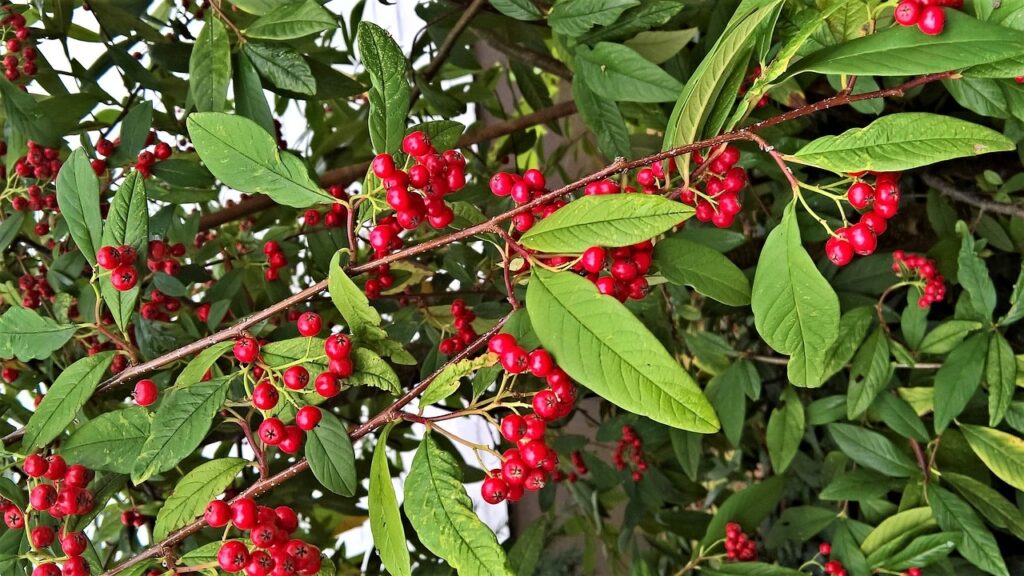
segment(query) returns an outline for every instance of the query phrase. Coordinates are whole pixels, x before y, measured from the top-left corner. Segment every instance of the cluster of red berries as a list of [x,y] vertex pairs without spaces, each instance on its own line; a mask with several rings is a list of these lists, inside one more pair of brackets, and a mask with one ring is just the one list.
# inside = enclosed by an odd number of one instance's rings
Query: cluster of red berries
[[311,228],[319,224],[323,220],[325,228],[339,228],[344,226],[348,211],[348,206],[344,203],[350,198],[342,187],[337,185],[332,185],[327,188],[328,194],[339,201],[331,205],[329,209],[322,215],[317,209],[313,208],[307,209],[302,215],[304,226]]
[[147,268],[153,272],[161,271],[167,275],[174,276],[181,270],[181,263],[180,259],[184,257],[186,253],[186,246],[182,243],[176,243],[172,245],[162,240],[156,239],[148,241],[147,252]]
[[415,230],[425,219],[430,226],[439,230],[449,225],[454,219],[454,211],[444,202],[444,196],[461,190],[466,182],[465,170],[466,160],[458,150],[446,150],[440,153],[432,146],[426,134],[421,131],[415,131],[406,136],[402,143],[402,151],[415,161],[406,171],[398,168],[392,155],[385,153],[376,156],[370,165],[374,175],[382,181],[386,190],[386,201],[395,211],[395,219],[400,229]]
[[110,280],[114,288],[120,291],[128,291],[135,287],[139,276],[135,264],[137,253],[133,246],[123,245],[118,247],[108,246],[103,246],[98,250],[96,255],[97,265],[106,270],[111,271]]
[[930,35],[938,35],[943,31],[945,24],[945,13],[943,9],[947,7],[955,9],[961,9],[963,5],[963,0],[901,0],[894,10],[894,20],[901,25],[907,27],[916,25],[923,34]]
[[[625,425],[622,429],[622,435],[617,445],[613,455],[613,463],[617,470],[622,471],[626,469],[631,463],[633,468],[631,475],[633,482],[640,481],[648,466],[644,456],[641,438],[636,433],[632,427]],[[626,458],[627,452],[631,458],[628,464]]]
[[264,276],[267,281],[275,281],[279,279],[280,275],[279,270],[288,264],[287,258],[278,242],[272,240],[266,242],[263,247],[263,252],[266,257],[268,267],[264,272]]
[[394,278],[390,272],[390,264],[382,264],[370,271],[370,277],[365,281],[364,291],[368,298],[378,298],[384,290],[389,289],[394,285]]
[[[173,150],[170,145],[164,142],[157,142],[152,151],[143,149],[138,155],[135,165],[135,169],[145,178],[150,178],[152,168],[156,161],[161,160],[165,160],[171,157]],[[147,142],[147,146],[151,145],[151,141],[155,133],[150,132],[150,138]]]
[[489,351],[498,356],[503,367],[508,373],[517,374],[527,372],[546,381],[548,387],[534,394],[532,404],[534,413],[523,416],[512,414],[505,416],[500,423],[500,432],[503,438],[517,446],[504,452],[502,467],[490,471],[481,488],[481,494],[486,503],[497,504],[507,499],[512,502],[518,501],[526,491],[537,491],[545,486],[550,475],[557,474],[558,454],[545,443],[546,423],[566,416],[571,411],[576,399],[575,385],[564,371],[557,367],[548,351],[538,348],[527,354],[511,334],[498,334],[491,338],[488,344]]
[[893,263],[892,268],[900,277],[905,279],[918,278],[924,282],[923,294],[918,300],[918,306],[923,309],[928,307],[933,303],[942,301],[945,297],[946,291],[943,275],[938,272],[935,262],[921,255],[907,254],[900,250],[896,250],[893,254]]
[[149,296],[150,300],[141,306],[140,313],[143,318],[148,320],[157,321],[169,322],[172,316],[176,314],[181,308],[181,301],[177,298],[166,295],[155,289],[150,292]]
[[30,139],[27,143],[27,151],[26,155],[16,160],[14,167],[15,173],[22,178],[34,178],[40,181],[50,181],[59,171],[62,163],[59,157],[59,150],[55,148],[49,148],[41,146]]
[[[55,193],[51,192],[44,195],[41,187],[37,184],[32,184],[26,187],[26,196],[16,196],[11,199],[12,206],[15,210],[22,211],[38,211],[42,210],[53,211],[58,211],[59,209]],[[48,227],[44,229],[43,226],[47,226],[45,222],[41,221],[34,230],[37,236],[44,236],[48,231]]]
[[476,319],[475,313],[468,307],[463,299],[460,298],[453,301],[450,309],[454,319],[453,325],[456,331],[454,335],[441,341],[439,345],[439,351],[446,356],[450,356],[462,350],[477,337],[477,335],[471,323]]
[[[91,337],[82,341],[89,346],[86,352],[88,356],[94,356],[105,351],[119,349],[111,342],[99,342],[97,338]],[[113,358],[110,368],[111,374],[117,375],[128,366],[128,358],[123,354],[116,354]],[[105,324],[111,324],[113,320],[103,317],[101,321]]]
[[569,482],[576,482],[580,476],[584,476],[590,472],[582,457],[581,453],[578,451],[573,451],[570,456],[572,466],[575,469],[569,473],[567,477]]
[[[493,175],[489,182],[489,187],[492,193],[500,197],[510,197],[518,205],[525,204],[547,193],[545,175],[538,169],[528,169],[521,176],[506,172],[499,172]],[[520,213],[513,217],[513,225],[518,232],[523,233],[531,229],[538,220],[548,216],[566,204],[564,200],[557,200],[536,207],[531,211]],[[614,188],[614,192],[618,193],[618,186],[610,180],[606,180],[608,189]],[[592,190],[600,187],[597,182],[588,184],[587,189]]]
[[742,527],[737,523],[731,522],[726,524],[726,536],[724,545],[728,559],[736,561],[755,561],[757,558],[757,552],[756,543],[752,540],[743,532]]
[[694,162],[699,166],[707,165],[704,179],[705,187],[703,191],[692,188],[682,190],[679,197],[682,202],[695,207],[695,217],[702,222],[710,222],[718,228],[727,228],[732,226],[736,215],[743,209],[739,199],[739,194],[748,181],[747,173],[742,167],[736,166],[741,157],[741,151],[733,146],[725,146],[713,152],[709,158],[705,158],[698,152],[693,154]]
[[122,511],[120,518],[121,524],[124,526],[137,528],[143,526],[149,518],[138,511],[139,510],[133,508],[133,509]]
[[[643,299],[647,294],[649,286],[645,275],[650,270],[654,246],[652,242],[646,241],[631,246],[608,249],[597,246],[586,249],[572,269],[583,275],[595,284],[600,293],[614,297],[624,302],[628,299]],[[605,276],[600,275],[605,269],[609,274]]]
[[217,563],[222,570],[229,573],[245,572],[246,576],[267,576],[314,575],[321,569],[321,554],[318,548],[292,536],[298,527],[299,521],[296,512],[289,506],[270,507],[257,505],[251,498],[240,498],[229,504],[222,500],[212,500],[204,510],[204,519],[212,528],[221,528],[230,524],[244,533],[244,538],[252,544],[252,551],[242,540],[228,540],[223,542],[217,554]]
[[[899,173],[858,173],[852,175],[857,179],[847,191],[846,200],[854,209],[865,210],[857,223],[836,230],[834,235],[827,241],[825,247],[826,255],[832,263],[838,266],[844,266],[853,260],[855,255],[870,255],[877,249],[877,238],[887,230],[887,221],[899,212],[900,192],[898,183]],[[867,174],[876,176],[874,187],[863,179]]]
[[40,265],[36,275],[26,273],[20,276],[18,280],[18,285],[22,292],[22,297],[21,302],[23,307],[31,309],[35,309],[39,307],[43,299],[51,301],[55,298],[55,294],[48,282],[46,276],[47,269],[44,265]]
[[22,469],[28,478],[30,511],[27,518],[25,512],[12,502],[4,501],[0,502],[5,523],[10,530],[26,530],[26,522],[31,523],[35,515],[36,525],[27,531],[32,548],[39,550],[50,548],[57,540],[64,558],[62,568],[51,562],[43,562],[34,569],[33,576],[87,576],[91,573],[88,564],[82,556],[90,542],[83,532],[70,532],[63,528],[57,531],[52,527],[41,522],[43,512],[56,520],[89,514],[95,506],[95,496],[87,487],[95,475],[92,471],[79,464],[67,465],[61,456],[55,455],[45,458],[37,454],[30,454],[22,464]]
[[3,7],[3,11],[9,13],[0,20],[0,26],[4,27],[5,31],[9,30],[14,33],[5,39],[6,53],[3,58],[4,75],[7,80],[15,82],[23,75],[29,77],[34,76],[38,70],[35,61],[37,54],[35,46],[25,45],[31,41],[31,32],[27,25],[25,17],[19,13],[10,13],[13,7],[8,5]]

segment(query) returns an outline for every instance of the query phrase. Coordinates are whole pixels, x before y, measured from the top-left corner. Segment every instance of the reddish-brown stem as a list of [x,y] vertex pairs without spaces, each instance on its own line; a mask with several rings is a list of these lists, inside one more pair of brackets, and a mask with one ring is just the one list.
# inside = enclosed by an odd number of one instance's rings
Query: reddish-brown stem
[[[386,408],[363,424],[350,431],[349,435],[352,440],[359,439],[380,427],[400,417],[402,409],[423,393],[433,380],[450,364],[458,362],[470,357],[479,349],[495,334],[499,332],[509,317],[505,316],[493,327],[485,333],[479,336],[464,349]],[[114,576],[144,561],[160,556],[163,550],[173,548],[206,526],[205,520],[200,517],[144,551],[103,573],[102,576]],[[270,477],[262,478],[240,493],[232,502],[244,498],[255,498],[271,490],[308,469],[310,464],[303,458],[287,468]]]
[[258,464],[260,479],[266,479],[269,475],[269,467],[266,458],[265,451],[256,441],[252,433],[251,427],[247,419],[238,418],[238,423],[243,432],[245,437],[256,456]]
[[[451,28],[439,47],[434,57],[425,68],[422,74],[424,81],[430,82],[439,71],[454,47],[459,37],[482,7],[487,3],[483,0],[473,0],[463,11],[459,18]],[[410,102],[415,102],[420,93],[419,87],[414,85],[411,92]]]

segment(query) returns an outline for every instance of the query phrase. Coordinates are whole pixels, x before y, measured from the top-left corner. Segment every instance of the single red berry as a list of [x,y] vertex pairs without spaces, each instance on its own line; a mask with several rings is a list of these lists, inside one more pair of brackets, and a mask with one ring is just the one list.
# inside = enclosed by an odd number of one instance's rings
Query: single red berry
[[159,391],[157,386],[153,380],[149,379],[141,379],[135,386],[133,395],[136,403],[141,406],[150,406],[157,400]]
[[298,518],[294,510],[288,506],[277,506],[274,510],[277,525],[283,530],[290,534],[296,530],[298,526]]
[[546,431],[546,425],[545,421],[536,415],[530,414],[523,418],[526,428],[524,439],[537,440],[543,439]]
[[23,471],[30,477],[34,478],[38,478],[42,476],[46,473],[48,465],[47,460],[37,454],[30,454],[25,460],[22,466]]
[[339,334],[333,334],[326,339],[325,344],[325,353],[330,360],[337,360],[348,359],[351,352],[352,346],[351,340],[347,335],[338,333]]
[[874,252],[877,246],[877,239],[875,235],[867,225],[863,223],[857,223],[848,228],[847,236],[850,244],[857,255],[868,255]]
[[430,152],[431,146],[425,133],[421,131],[415,131],[404,137],[402,145],[403,151],[407,154],[414,157],[420,157]]
[[503,480],[494,476],[492,476],[485,479],[481,488],[481,495],[484,500],[490,504],[497,504],[505,500],[508,490],[508,484]]
[[295,421],[297,426],[304,431],[309,431],[316,427],[322,418],[322,414],[319,408],[315,406],[303,406],[296,414]]
[[303,437],[303,431],[297,426],[286,426],[284,439],[279,446],[279,449],[288,454],[295,454],[301,449]]
[[[32,570],[32,576],[61,576],[66,573],[61,570],[56,564],[47,562],[39,565]],[[38,546],[38,548],[42,548],[46,546]]]
[[926,35],[939,35],[943,31],[945,23],[945,13],[942,7],[934,5],[929,5],[922,8],[919,19],[917,23],[918,28]]
[[859,222],[865,225],[877,236],[883,234],[887,228],[887,220],[872,210],[862,215]]
[[81,556],[73,557],[63,562],[62,569],[63,576],[88,576],[91,574],[91,570],[86,559]]
[[541,489],[546,485],[547,479],[547,475],[545,471],[540,469],[536,469],[529,471],[523,484],[527,491],[537,491]]
[[39,549],[48,547],[54,542],[55,534],[53,527],[40,525],[32,529],[30,533],[30,541],[33,548]]
[[819,554],[828,557],[831,553],[831,544],[827,542],[823,542],[819,544]]
[[85,535],[80,532],[71,532],[62,536],[60,540],[62,550],[67,556],[74,557],[81,556],[88,544],[88,540],[86,539]]
[[47,510],[56,502],[57,496],[57,491],[51,484],[40,484],[31,489],[29,501],[33,509],[43,511]]
[[64,482],[68,485],[81,488],[86,487],[93,477],[94,473],[83,465],[75,464],[74,465],[68,466],[64,475]]
[[894,13],[894,18],[896,22],[903,26],[912,26],[918,23],[921,15],[921,7],[918,0],[902,0],[896,7]]
[[546,179],[542,172],[539,170],[531,168],[525,171],[522,176],[523,180],[532,190],[539,191],[545,188],[546,184]]
[[233,573],[243,570],[250,559],[249,551],[243,543],[236,540],[225,541],[218,552],[217,557],[218,564],[223,571]]
[[547,458],[549,453],[547,445],[541,440],[532,440],[522,445],[519,449],[522,462],[529,468],[537,468],[541,466]]
[[826,242],[825,251],[830,261],[837,266],[844,266],[853,260],[854,253],[854,248],[848,240],[836,237],[832,237]]
[[330,372],[326,372],[318,375],[314,382],[314,389],[319,395],[325,398],[330,398],[336,395],[340,392],[340,385],[337,376]]
[[264,381],[256,385],[253,391],[252,401],[254,406],[261,410],[271,410],[276,406],[279,400],[279,393],[276,388],[268,382]]
[[103,246],[97,251],[96,256],[97,264],[102,268],[108,270],[112,270],[121,264],[121,257],[117,249],[111,246]]
[[393,157],[389,154],[384,153],[376,155],[371,164],[371,168],[374,174],[380,179],[389,178],[393,176],[395,172],[395,166]]
[[502,419],[500,426],[502,436],[507,440],[514,443],[518,442],[526,433],[526,424],[524,418],[516,414],[509,414]]
[[299,366],[292,366],[285,370],[283,376],[284,382],[286,387],[292,390],[302,390],[309,384],[309,374],[305,367]]
[[526,371],[529,361],[528,353],[522,347],[516,346],[503,352],[500,357],[500,361],[504,369],[510,373],[514,374],[518,374]]
[[242,530],[250,530],[255,526],[258,520],[258,509],[256,503],[250,498],[241,498],[230,504],[231,520],[234,526]]
[[239,362],[247,364],[253,362],[258,356],[260,348],[259,343],[251,337],[243,336],[236,340],[233,347],[233,355]]
[[270,446],[278,446],[283,439],[285,434],[285,427],[281,420],[272,417],[264,420],[258,428],[258,436],[263,443]]
[[604,248],[598,246],[594,246],[586,250],[581,257],[581,266],[588,272],[594,274],[599,273],[604,267],[606,259],[606,252]]
[[299,333],[303,336],[310,337],[316,336],[320,332],[322,325],[322,321],[319,315],[314,312],[305,312],[300,315],[296,322]]
[[489,182],[489,186],[492,193],[502,197],[511,195],[513,185],[515,184],[515,179],[511,174],[504,172],[498,172],[492,176]]
[[351,359],[347,357],[336,359],[331,359],[328,364],[328,370],[337,377],[342,379],[347,378],[354,373],[354,365]]
[[517,345],[515,337],[510,334],[505,333],[501,333],[491,337],[488,343],[488,350],[492,353],[499,355],[503,354],[505,351],[510,350]]
[[849,189],[847,193],[847,199],[851,206],[859,210],[867,207],[873,199],[874,193],[874,189],[868,184],[864,182],[855,182]]
[[51,455],[47,460],[47,468],[44,477],[52,481],[56,481],[63,480],[67,469],[67,466],[62,456],[58,455]]
[[225,502],[221,500],[214,500],[209,502],[204,511],[204,519],[212,528],[219,528],[225,526],[231,519],[232,512],[230,506]]
[[540,418],[549,421],[556,419],[559,412],[558,399],[550,389],[538,391],[533,397],[532,404],[534,411]]
[[541,378],[548,376],[554,367],[554,362],[550,354],[542,348],[538,348],[529,353],[528,367],[531,373],[535,376]]

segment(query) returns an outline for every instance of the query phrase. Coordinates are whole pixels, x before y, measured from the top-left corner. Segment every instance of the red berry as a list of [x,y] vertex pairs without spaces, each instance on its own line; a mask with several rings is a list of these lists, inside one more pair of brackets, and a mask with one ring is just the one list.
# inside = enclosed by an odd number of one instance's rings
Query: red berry
[[505,500],[508,489],[507,483],[503,480],[494,476],[485,479],[481,488],[481,494],[483,499],[490,504],[497,504]]
[[94,473],[83,465],[75,464],[68,467],[67,468],[64,475],[64,481],[67,485],[76,487],[83,488],[92,480]]
[[545,177],[541,171],[536,169],[529,169],[524,172],[522,177],[524,182],[528,185],[530,189],[537,191],[544,189],[546,185],[546,181]]
[[855,253],[861,255],[868,255],[874,252],[877,246],[877,240],[875,235],[867,225],[862,223],[852,225],[848,229],[847,237]]
[[918,0],[902,0],[895,9],[894,14],[895,21],[903,26],[912,26],[918,23],[921,13],[921,7]]
[[103,246],[97,251],[96,256],[97,264],[102,268],[108,270],[112,270],[121,264],[121,257],[117,249],[111,246]]
[[531,440],[519,448],[522,461],[529,468],[535,468],[540,467],[548,456],[549,451],[545,443],[541,440]]
[[532,405],[535,413],[541,418],[548,421],[556,419],[559,413],[558,399],[551,390],[541,390],[534,395]]
[[545,349],[538,348],[529,353],[529,371],[535,376],[542,378],[546,377],[550,373],[554,367],[554,362],[549,353]]
[[942,7],[933,5],[923,6],[917,25],[921,32],[927,35],[938,35],[943,31],[945,23],[945,14]]
[[515,179],[512,175],[505,172],[498,172],[492,176],[489,182],[489,186],[492,193],[500,197],[509,196],[512,192],[512,188],[515,183]]
[[29,501],[34,509],[42,511],[48,510],[56,501],[57,495],[56,489],[51,484],[40,484],[31,489]]
[[326,372],[318,375],[314,382],[314,389],[319,395],[325,398],[331,398],[340,392],[340,385],[338,382],[337,376],[330,372]]
[[325,342],[325,353],[329,359],[336,360],[347,359],[351,353],[352,345],[351,339],[346,335],[340,333],[329,336]]
[[529,359],[527,352],[519,346],[516,346],[503,352],[500,357],[500,361],[504,369],[508,372],[514,374],[519,374],[527,370]]
[[258,521],[258,509],[256,503],[250,498],[241,498],[230,504],[231,520],[234,526],[242,530],[249,530],[253,528]]
[[260,347],[258,342],[254,339],[250,337],[240,337],[235,342],[233,348],[233,355],[239,362],[247,364],[253,362],[258,356]]
[[149,379],[141,379],[135,386],[133,395],[136,403],[141,406],[149,406],[155,402],[158,397],[158,388],[153,380]]
[[831,237],[826,243],[825,250],[830,261],[837,266],[844,266],[852,260],[854,255],[854,250],[851,244],[848,240],[835,237]]
[[[62,570],[55,563],[44,563],[37,566],[32,572],[32,576],[62,576]],[[37,546],[41,548],[46,546]]]
[[859,223],[866,225],[876,236],[883,234],[887,228],[887,221],[885,218],[873,211],[862,214]]
[[288,454],[295,454],[301,449],[303,437],[303,431],[297,426],[287,426],[285,430],[285,437],[279,446],[279,449]]
[[316,336],[321,331],[322,323],[320,316],[313,312],[306,312],[301,314],[296,322],[299,333],[303,336],[310,337]]
[[510,334],[504,333],[500,333],[490,338],[488,345],[488,350],[492,353],[499,355],[503,354],[505,351],[510,350],[517,345],[516,338]]
[[530,491],[537,491],[541,489],[546,485],[547,479],[547,475],[544,470],[534,469],[528,473],[524,482],[524,487]]
[[588,272],[594,274],[598,273],[604,268],[606,257],[606,252],[604,248],[597,246],[588,249],[581,255],[581,266]]
[[520,416],[516,414],[511,414],[506,416],[502,419],[500,427],[502,436],[507,440],[514,443],[518,442],[526,433],[526,424],[524,419]]
[[309,431],[316,427],[322,417],[320,409],[315,406],[303,406],[296,414],[295,421],[297,426],[304,431]]
[[48,465],[47,460],[37,454],[30,454],[25,460],[22,466],[23,471],[30,477],[35,478],[41,477],[46,473]]
[[217,557],[218,563],[221,569],[230,573],[234,573],[243,570],[250,559],[250,556],[247,547],[242,543],[236,540],[225,541],[218,552]]
[[421,156],[430,152],[431,146],[425,133],[421,131],[415,131],[404,137],[402,145],[403,151],[410,156],[417,157]]
[[258,436],[263,443],[272,446],[278,446],[283,439],[285,434],[285,425],[277,418],[266,418],[260,425],[258,429]]
[[542,440],[546,431],[546,425],[545,421],[536,415],[531,414],[524,417],[523,419],[526,426],[526,432],[524,438],[527,438],[531,440]]
[[393,158],[390,154],[385,153],[376,155],[371,164],[371,168],[376,177],[382,179],[392,177],[395,171],[395,166]]
[[154,156],[159,160],[165,160],[169,158],[172,154],[172,149],[167,143],[161,142],[155,145],[154,152]]
[[211,527],[218,528],[225,526],[231,519],[232,512],[230,506],[225,502],[221,500],[214,500],[209,502],[204,511],[204,519]]
[[70,558],[63,563],[62,568],[62,572],[63,576],[89,576],[91,571],[87,561],[84,557],[79,556]]
[[52,481],[56,481],[63,480],[66,473],[67,467],[63,458],[59,455],[51,455],[47,460],[47,468],[44,474],[44,477]]
[[54,529],[48,526],[40,525],[31,530],[30,536],[30,540],[32,547],[37,549],[49,547],[53,542],[55,537]]
[[88,544],[86,537],[80,532],[72,532],[64,535],[60,540],[62,550],[67,556],[74,557],[81,556]]
[[285,370],[283,376],[284,382],[286,387],[292,390],[302,390],[309,384],[309,374],[305,367],[299,366],[292,366]]
[[831,553],[831,545],[827,542],[822,542],[819,546],[819,553],[823,556],[829,556]]
[[111,282],[114,288],[120,291],[128,291],[135,287],[138,279],[138,272],[133,266],[127,265],[121,265],[114,269],[111,274]]
[[347,357],[343,358],[331,359],[328,364],[328,370],[333,374],[339,378],[347,378],[354,373],[354,365],[351,359]]
[[859,210],[867,207],[873,199],[874,194],[874,190],[871,186],[864,182],[855,182],[849,189],[847,193],[847,199],[851,206]]
[[261,410],[269,410],[274,408],[277,404],[279,400],[279,394],[275,387],[268,382],[264,381],[257,384],[253,391],[252,401],[254,406]]

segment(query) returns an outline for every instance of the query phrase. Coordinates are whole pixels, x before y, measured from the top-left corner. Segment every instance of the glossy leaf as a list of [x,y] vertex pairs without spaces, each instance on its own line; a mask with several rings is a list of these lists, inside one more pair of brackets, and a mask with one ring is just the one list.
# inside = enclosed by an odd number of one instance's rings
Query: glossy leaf
[[935,430],[941,433],[965,408],[980,384],[984,372],[988,340],[986,334],[977,334],[968,339],[951,352],[935,377]]
[[565,0],[556,4],[548,15],[548,23],[555,32],[571,36],[578,36],[586,32],[595,25],[607,25],[615,22],[624,11],[640,4],[640,0]]
[[238,52],[234,73],[233,86],[235,94],[235,106],[238,114],[254,121],[273,137],[275,133],[272,114],[263,91],[262,83],[256,70],[244,52]]
[[370,303],[364,292],[347,276],[340,264],[340,253],[336,253],[331,261],[328,287],[332,300],[348,324],[353,335],[370,340],[383,339],[386,335],[380,327],[381,321],[380,315]]
[[77,330],[76,326],[69,324],[61,324],[48,317],[41,316],[33,310],[12,305],[0,317],[0,358],[7,359],[16,358],[24,362],[45,359],[69,341]]
[[102,220],[100,208],[100,198],[99,181],[92,169],[90,162],[83,149],[77,149],[67,159],[58,174],[56,195],[60,211],[68,225],[69,231],[76,244],[89,262],[95,264],[95,255],[101,246]]
[[919,347],[921,352],[932,354],[947,354],[956,348],[965,340],[967,336],[983,327],[980,322],[952,319],[938,325],[925,335]]
[[689,218],[693,213],[693,207],[656,195],[630,194],[586,196],[570,203],[536,224],[521,239],[522,244],[528,248],[549,253],[580,252],[597,245],[611,247],[629,246],[649,239],[672,228]]
[[490,4],[496,9],[507,16],[524,21],[528,21],[540,19],[544,16],[531,0],[491,0]]
[[410,104],[410,90],[406,75],[408,65],[402,51],[388,32],[376,25],[368,22],[360,22],[358,37],[359,54],[371,78],[369,125],[371,142],[376,153],[395,153],[400,150],[401,142],[405,135],[406,121]]
[[1016,383],[1018,372],[1017,362],[1014,356],[1013,350],[1007,339],[1000,332],[993,332],[990,338],[985,366],[985,380],[988,387],[989,399],[989,425],[994,427],[1002,420],[1013,398],[1016,388]]
[[991,318],[995,308],[996,300],[996,292],[986,264],[975,252],[975,241],[965,223],[961,221],[957,223],[956,229],[961,238],[961,245],[957,261],[959,266],[958,275],[958,280],[966,292],[970,300],[972,309],[979,319],[988,322]]
[[766,442],[773,469],[779,474],[784,473],[797,453],[805,431],[805,419],[803,406],[799,398],[792,388],[787,388],[783,395],[785,403],[782,407],[773,409],[767,425]]
[[113,359],[113,352],[103,352],[92,356],[88,356],[77,361],[61,372],[50,388],[26,425],[22,445],[27,452],[42,448],[58,437],[67,429],[103,378]]
[[312,430],[306,434],[305,454],[315,478],[326,488],[337,494],[348,497],[353,496],[357,488],[357,480],[355,468],[355,454],[345,426],[330,411],[322,410],[322,418],[319,424]]
[[607,160],[619,157],[629,157],[631,153],[631,145],[628,131],[618,105],[612,100],[600,96],[590,89],[583,80],[576,76],[572,84],[572,94],[581,118],[596,137],[598,147]]
[[60,453],[67,461],[81,464],[95,470],[129,474],[133,468],[144,443],[149,436],[150,428],[149,410],[136,406],[104,413],[88,421],[72,433],[70,437],[61,444]]
[[971,507],[956,495],[938,486],[930,485],[927,490],[929,502],[941,529],[951,532],[960,532],[961,536],[957,544],[957,551],[971,563],[989,573],[998,576],[1009,576],[1005,562],[994,537]]
[[614,101],[655,103],[675,101],[684,86],[662,69],[625,45],[605,42],[600,42],[592,50],[583,46],[577,47],[575,62],[576,72],[596,94]]
[[731,306],[744,306],[750,303],[751,294],[750,283],[745,274],[730,260],[719,252],[701,244],[676,236],[659,241],[655,248],[654,258],[660,272],[672,283],[688,285],[698,292],[710,298]]
[[554,273],[535,268],[527,293],[527,307],[532,325],[543,346],[551,352],[558,363],[572,378],[618,406],[670,426],[698,432],[712,432],[718,429],[719,423],[710,405],[696,384],[640,321],[613,298],[601,295],[592,283],[571,273]]
[[889,341],[883,330],[879,327],[864,343],[854,358],[851,368],[847,405],[847,416],[849,420],[854,421],[869,408],[879,393],[885,389],[892,377],[894,369],[890,359]]
[[917,474],[918,470],[912,459],[905,453],[897,449],[895,445],[886,437],[876,432],[848,424],[835,423],[828,426],[829,433],[841,450],[855,462],[888,476],[899,477],[905,477]]
[[207,15],[205,23],[196,40],[189,62],[190,93],[194,104],[199,112],[223,112],[227,100],[228,86],[231,75],[231,65],[230,42],[227,29],[214,12],[210,11]]
[[298,52],[283,44],[268,44],[250,41],[244,44],[244,51],[256,70],[273,85],[279,88],[302,95],[309,96],[316,94],[317,88],[317,81],[309,65]]
[[993,473],[1003,481],[1020,490],[1024,490],[1024,440],[1018,437],[995,429],[972,425],[962,424],[960,429],[971,448]]
[[162,540],[175,530],[185,525],[202,514],[208,503],[230,486],[235,478],[245,467],[250,465],[248,460],[237,458],[222,458],[209,461],[193,469],[179,480],[157,515],[154,530],[154,538]]
[[286,40],[299,38],[334,28],[337,24],[335,17],[318,3],[313,0],[306,0],[300,3],[282,5],[271,12],[259,18],[245,29],[245,37],[273,40]]

